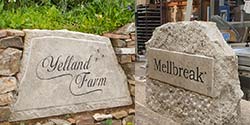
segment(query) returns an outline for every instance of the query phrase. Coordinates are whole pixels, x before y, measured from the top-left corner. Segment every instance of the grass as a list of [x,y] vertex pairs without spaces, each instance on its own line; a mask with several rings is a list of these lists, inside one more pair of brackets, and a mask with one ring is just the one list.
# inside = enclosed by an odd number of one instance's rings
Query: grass
[[38,3],[32,2],[28,4],[17,2],[7,2],[3,0],[0,0],[0,28],[25,29],[66,29],[76,31],[84,32],[88,33],[101,34],[112,31],[125,24],[133,21],[134,17],[134,0],[97,0],[87,1],[77,4],[77,3],[69,5],[67,3],[67,0],[63,0],[66,2],[59,4],[54,4],[49,0]]

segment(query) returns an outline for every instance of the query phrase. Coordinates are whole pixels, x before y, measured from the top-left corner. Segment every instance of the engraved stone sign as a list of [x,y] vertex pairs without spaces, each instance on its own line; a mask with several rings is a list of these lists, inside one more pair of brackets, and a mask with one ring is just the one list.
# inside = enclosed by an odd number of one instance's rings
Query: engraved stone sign
[[186,22],[168,23],[156,28],[150,40],[146,43],[147,47],[147,62],[146,99],[147,107],[159,114],[181,124],[240,124],[240,101],[243,94],[240,88],[238,73],[237,57],[232,49],[224,40],[215,23],[192,21],[190,22]]
[[[49,116],[93,110],[128,105],[132,103],[128,89],[126,76],[117,61],[113,50],[109,41],[102,37],[97,36],[97,39],[101,39],[101,41],[87,38],[85,39],[82,38],[78,39],[68,37],[68,38],[58,35],[56,36],[41,36],[28,39],[26,44],[27,50],[25,51],[22,71],[19,75],[20,84],[16,103],[13,106],[13,112],[11,118],[12,121],[29,119]],[[65,30],[65,34],[75,34]],[[92,38],[96,36],[88,36]]]
[[180,87],[209,96],[213,96],[212,88],[213,86],[213,59],[208,57],[188,54],[177,52],[171,52],[166,50],[162,50],[153,48],[149,48],[148,51],[148,65],[149,65],[148,69],[149,77],[153,79],[154,79]]

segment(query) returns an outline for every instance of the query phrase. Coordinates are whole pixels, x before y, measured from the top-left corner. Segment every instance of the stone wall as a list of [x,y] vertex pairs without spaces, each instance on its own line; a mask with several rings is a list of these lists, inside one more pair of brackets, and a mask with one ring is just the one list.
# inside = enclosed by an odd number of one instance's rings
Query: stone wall
[[[19,82],[17,78],[17,74],[20,70],[22,55],[24,48],[24,43],[25,33],[20,30],[0,30],[0,121],[7,121],[11,113],[11,105],[14,104],[18,95],[18,88]],[[128,78],[128,82],[130,90],[131,95],[134,99],[134,93],[135,95],[134,88],[135,88],[134,73],[135,50],[135,46],[134,31],[128,33],[122,34],[121,33],[115,34],[107,34],[103,35],[110,38],[115,51],[117,55],[117,59],[124,70]]]
[[126,25],[117,31],[113,33],[108,33],[104,34],[104,36],[109,37],[111,41],[112,45],[114,49],[119,63],[122,67],[126,74],[128,79],[129,87],[131,95],[133,98],[134,100],[135,94],[135,80],[134,76],[135,72],[135,63],[136,59],[135,50],[135,27],[134,23],[133,23]]
[[7,120],[11,112],[11,110],[10,105],[15,102],[15,98],[14,98],[17,93],[17,86],[19,81],[17,80],[16,75],[18,73],[20,66],[20,62],[22,54],[23,48],[23,42],[24,32],[17,30],[0,30],[0,121],[2,121]]

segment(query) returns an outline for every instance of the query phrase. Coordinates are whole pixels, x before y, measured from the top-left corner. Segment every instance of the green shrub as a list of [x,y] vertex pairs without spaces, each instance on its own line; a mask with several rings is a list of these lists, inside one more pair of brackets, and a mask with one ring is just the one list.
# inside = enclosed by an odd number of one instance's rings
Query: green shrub
[[[133,0],[39,0],[41,1],[35,0],[20,0],[15,2],[11,2],[0,0],[0,28],[27,29],[65,29],[78,31],[90,33],[101,34],[105,32],[109,32],[114,30],[119,27],[129,22],[133,21],[134,15],[134,5]],[[130,6],[132,9],[127,8]],[[63,3],[57,1],[63,1]],[[30,3],[25,4],[29,1]]]
[[104,125],[112,125],[112,119],[108,119],[104,121]]

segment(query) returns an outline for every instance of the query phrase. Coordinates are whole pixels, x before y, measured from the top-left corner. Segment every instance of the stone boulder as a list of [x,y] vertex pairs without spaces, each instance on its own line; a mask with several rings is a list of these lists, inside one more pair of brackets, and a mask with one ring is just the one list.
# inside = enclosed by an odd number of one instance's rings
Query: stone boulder
[[[213,59],[213,67],[207,67],[212,69],[212,78],[211,87],[213,96],[204,95],[184,88],[175,86],[171,84],[168,84],[169,80],[163,81],[165,82],[154,79],[147,76],[146,99],[149,108],[156,112],[181,124],[239,124],[240,105],[240,100],[243,94],[240,88],[240,83],[238,77],[238,71],[237,58],[234,52],[224,40],[215,23],[193,21],[195,22],[187,22],[169,23],[156,28],[151,39],[147,43],[147,49],[157,49],[164,50],[175,53],[175,52],[197,56],[204,56]],[[151,57],[147,57],[147,60],[150,61]],[[179,81],[177,77],[175,81]],[[182,59],[182,62],[187,61]]]

